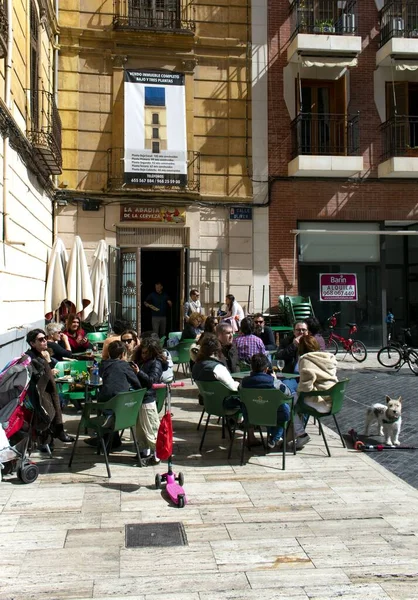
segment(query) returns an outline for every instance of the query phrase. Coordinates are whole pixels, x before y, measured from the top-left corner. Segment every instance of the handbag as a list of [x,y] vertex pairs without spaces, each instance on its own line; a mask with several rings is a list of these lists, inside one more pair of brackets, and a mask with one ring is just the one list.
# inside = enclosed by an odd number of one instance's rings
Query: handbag
[[159,426],[156,443],[156,453],[159,459],[166,460],[172,455],[173,443],[173,433],[171,413],[167,411],[162,418]]

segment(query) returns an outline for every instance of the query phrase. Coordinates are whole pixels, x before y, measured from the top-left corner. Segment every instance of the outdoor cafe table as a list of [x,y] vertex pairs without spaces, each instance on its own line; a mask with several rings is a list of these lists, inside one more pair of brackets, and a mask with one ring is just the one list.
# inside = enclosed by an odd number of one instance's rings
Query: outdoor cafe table
[[[291,374],[280,372],[276,372],[276,377],[279,379],[297,379],[301,376],[298,374]],[[250,375],[251,371],[242,371],[244,372],[240,372],[232,373],[233,380],[234,379],[238,381],[241,380],[245,377]]]
[[91,401],[91,392],[94,390],[98,390],[103,384],[102,380],[100,379],[99,383],[94,383],[89,380],[77,380],[73,377],[63,376],[65,377],[60,377],[55,379],[56,384],[63,384],[67,383],[71,385],[75,383],[81,385],[79,386],[84,386],[85,402],[87,403]]

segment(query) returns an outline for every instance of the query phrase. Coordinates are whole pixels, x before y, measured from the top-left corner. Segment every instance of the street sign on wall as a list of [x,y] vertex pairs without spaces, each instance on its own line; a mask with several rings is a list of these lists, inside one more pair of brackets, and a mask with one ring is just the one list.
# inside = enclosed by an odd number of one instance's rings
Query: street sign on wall
[[320,301],[357,301],[358,297],[357,290],[357,274],[340,274],[326,273],[324,274],[320,274],[320,279],[319,283],[320,287]]

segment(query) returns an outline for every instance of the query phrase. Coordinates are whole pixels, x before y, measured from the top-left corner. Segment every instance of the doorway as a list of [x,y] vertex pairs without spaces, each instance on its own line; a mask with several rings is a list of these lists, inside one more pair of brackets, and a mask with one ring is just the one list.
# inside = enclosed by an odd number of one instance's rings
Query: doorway
[[167,332],[174,331],[181,331],[183,327],[180,321],[183,293],[184,264],[183,249],[170,250],[164,249],[154,249],[141,248],[140,253],[140,307],[138,306],[140,313],[141,332],[151,330],[152,311],[148,308],[144,306],[144,302],[148,295],[155,290],[155,282],[161,281],[164,290],[167,294],[172,302],[172,307],[168,309],[167,316]]

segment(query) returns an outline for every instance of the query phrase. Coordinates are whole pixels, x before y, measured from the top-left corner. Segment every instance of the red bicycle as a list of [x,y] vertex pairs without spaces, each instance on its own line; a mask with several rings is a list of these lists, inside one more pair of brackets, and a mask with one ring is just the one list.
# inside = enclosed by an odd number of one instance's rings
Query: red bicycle
[[352,339],[352,335],[357,332],[357,325],[354,323],[346,323],[349,328],[348,338],[345,338],[337,334],[333,330],[337,323],[337,316],[341,313],[336,311],[327,321],[330,332],[329,337],[325,339],[327,349],[330,353],[337,354],[339,350],[339,344],[341,344],[347,355],[348,351],[356,361],[363,362],[367,357],[367,349],[364,343],[358,340]]

